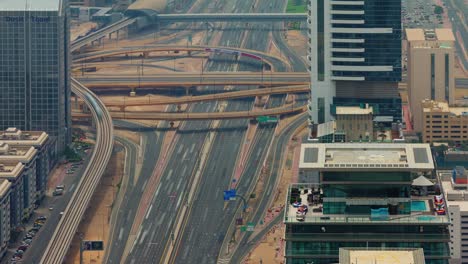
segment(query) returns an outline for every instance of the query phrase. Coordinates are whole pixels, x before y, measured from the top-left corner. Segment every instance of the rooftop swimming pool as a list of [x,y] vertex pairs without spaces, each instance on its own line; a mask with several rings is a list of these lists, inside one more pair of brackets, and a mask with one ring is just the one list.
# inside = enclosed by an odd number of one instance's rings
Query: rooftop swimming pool
[[427,211],[426,202],[424,201],[411,201],[411,210],[412,212],[419,211]]

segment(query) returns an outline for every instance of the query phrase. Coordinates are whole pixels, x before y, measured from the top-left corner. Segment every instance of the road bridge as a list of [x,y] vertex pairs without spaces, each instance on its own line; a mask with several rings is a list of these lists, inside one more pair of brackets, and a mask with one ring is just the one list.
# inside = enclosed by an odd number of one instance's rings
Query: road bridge
[[289,86],[268,88],[264,88],[248,90],[229,92],[197,96],[188,96],[173,98],[155,99],[152,95],[135,97],[125,97],[121,99],[112,99],[112,101],[107,101],[103,98],[104,104],[108,107],[119,107],[140,106],[155,105],[178,104],[184,104],[198,102],[217,100],[239,99],[240,98],[260,96],[276,94],[304,93],[310,91],[309,85],[300,85],[296,86]]
[[197,14],[189,13],[184,14],[158,14],[154,16],[154,21],[155,19],[158,23],[167,22],[250,22],[258,22],[262,23],[269,22],[306,22],[307,18],[307,13],[201,13]]
[[287,72],[269,72],[265,73],[259,72],[219,72],[197,73],[177,72],[179,73],[170,73],[152,74],[149,76],[119,75],[88,75],[77,79],[89,88],[110,90],[113,89],[127,89],[163,87],[184,87],[188,88],[201,85],[251,85],[276,86],[307,85],[310,81],[310,75],[306,72],[301,73]]
[[[283,107],[274,108],[257,111],[220,112],[197,113],[189,112],[179,113],[157,112],[145,112],[141,111],[137,112],[121,111],[111,111],[110,114],[113,119],[125,119],[148,120],[167,120],[171,121],[188,120],[209,120],[232,119],[254,118],[260,116],[273,116],[304,112],[307,110],[307,106],[294,107],[292,103]],[[78,119],[89,118],[92,116],[88,113],[72,112],[72,117]]]

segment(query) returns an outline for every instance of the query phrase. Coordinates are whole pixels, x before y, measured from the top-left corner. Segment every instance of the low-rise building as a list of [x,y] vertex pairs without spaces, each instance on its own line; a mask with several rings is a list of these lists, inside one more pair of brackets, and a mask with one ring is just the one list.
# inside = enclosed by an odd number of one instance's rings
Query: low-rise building
[[368,141],[373,139],[373,108],[366,104],[361,105],[363,106],[342,106],[336,107],[336,126],[337,130],[345,133],[347,142],[352,141]]
[[10,192],[10,226],[12,230],[16,229],[20,225],[23,218],[24,213],[25,209],[25,189],[24,187],[25,183],[25,178],[29,177],[24,174],[25,170],[25,166],[20,162],[7,161],[3,161],[0,165],[0,179],[9,181],[11,185]]
[[285,252],[286,264],[307,263],[323,264],[336,263],[339,258],[339,249],[344,247],[361,248],[423,248],[425,255],[425,263],[430,264],[448,263],[450,256],[448,244],[450,237],[448,228],[450,222],[445,210],[443,194],[435,188],[426,190],[421,184],[438,185],[437,178],[433,177],[434,165],[429,144],[340,143],[318,144],[302,144],[299,167],[303,174],[315,172],[319,174],[318,181],[291,185],[288,191],[284,218],[286,247]]
[[23,147],[34,147],[37,151],[36,174],[36,189],[39,200],[45,195],[46,187],[48,176],[56,161],[53,157],[57,156],[52,152],[56,150],[52,146],[51,142],[47,133],[42,131],[22,131],[16,128],[9,128],[4,131],[0,131],[0,140],[12,147],[18,146]]
[[454,89],[455,85],[454,72],[455,59],[454,55],[455,51],[455,39],[451,29],[406,29],[407,47],[408,56],[407,59],[407,78],[409,102],[415,131],[422,132],[424,128],[421,123],[421,101],[425,99],[444,101],[450,104],[455,103],[455,93]]
[[340,248],[339,253],[340,259],[339,264],[408,264],[425,264],[424,255],[423,249],[419,248],[418,249],[412,248],[344,248]]
[[422,105],[422,127],[425,127],[422,131],[423,142],[430,143],[440,141],[452,141],[458,143],[468,140],[468,107],[451,107],[445,102],[440,102],[429,100],[423,100]]
[[[2,179],[0,182],[0,258],[3,257],[7,250],[7,248],[10,238],[11,231],[10,220],[10,196],[11,184],[8,180]],[[0,169],[0,175],[2,172],[0,167]]]
[[450,231],[451,239],[450,244],[452,264],[464,263],[468,263],[468,181],[467,183],[468,173],[463,167],[458,167],[452,171],[443,171],[439,172],[444,192],[447,200],[449,216],[451,221]]
[[[17,146],[13,147],[3,142],[0,142],[0,164],[4,164],[6,166],[10,166],[10,170],[6,169],[6,175],[0,174],[0,179],[7,179],[12,183],[15,194],[15,197],[11,196],[12,208],[17,208],[18,215],[12,213],[12,225],[15,226],[19,224],[22,220],[28,219],[33,211],[35,203],[37,199],[36,182],[36,166],[37,150],[33,147]],[[22,204],[13,206],[14,203],[20,203]],[[17,166],[18,162],[23,166]],[[19,184],[19,188],[16,188]]]

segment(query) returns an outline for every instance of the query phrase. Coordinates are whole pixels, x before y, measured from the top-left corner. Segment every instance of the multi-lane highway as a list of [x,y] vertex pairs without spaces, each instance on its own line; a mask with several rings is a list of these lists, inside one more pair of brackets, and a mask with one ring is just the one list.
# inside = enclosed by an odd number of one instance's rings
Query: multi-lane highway
[[113,131],[112,120],[104,105],[97,96],[96,96],[80,83],[72,78],[72,91],[78,96],[86,101],[92,113],[96,126],[96,143],[90,160],[77,187],[75,192],[65,210],[61,219],[56,227],[52,237],[41,259],[41,263],[48,264],[58,264],[62,263],[84,213],[99,182],[112,153],[113,143]]

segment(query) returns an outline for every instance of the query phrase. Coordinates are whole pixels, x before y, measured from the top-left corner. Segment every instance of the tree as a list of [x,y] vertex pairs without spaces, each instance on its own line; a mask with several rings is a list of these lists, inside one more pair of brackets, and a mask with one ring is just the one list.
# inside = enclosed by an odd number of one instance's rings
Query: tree
[[442,6],[436,5],[435,4],[434,11],[434,12],[436,15],[444,13],[444,10]]

